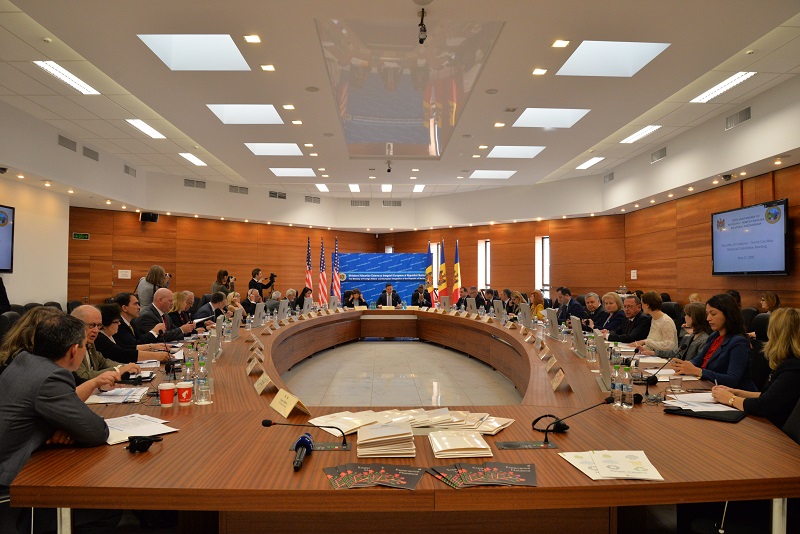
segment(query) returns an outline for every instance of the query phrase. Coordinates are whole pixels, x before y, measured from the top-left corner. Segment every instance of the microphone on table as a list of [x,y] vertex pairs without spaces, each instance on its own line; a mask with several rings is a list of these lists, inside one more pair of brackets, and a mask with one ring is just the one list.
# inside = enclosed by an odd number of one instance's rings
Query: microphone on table
[[293,468],[295,472],[299,471],[302,467],[305,456],[310,455],[313,451],[313,439],[309,433],[306,433],[299,437],[293,446],[296,454],[293,463]]
[[650,401],[649,386],[658,384],[658,373],[671,362],[674,356],[668,359],[660,368],[656,370],[656,372],[648,376],[645,380],[646,388],[645,393],[645,397]]
[[[579,411],[562,418],[558,418],[553,415],[549,414],[541,416],[533,421],[532,425],[533,429],[545,433],[543,444],[549,444],[548,435],[551,430],[556,433],[561,433],[566,432],[569,428],[569,426],[562,422],[566,419],[582,413],[602,405],[612,404],[615,401],[613,395],[605,398],[602,402]],[[535,425],[538,421],[545,417],[555,417],[555,419],[543,429],[536,428]]]
[[267,419],[262,421],[262,426],[267,427],[276,426],[292,426],[299,427],[322,428],[332,428],[338,431],[342,434],[342,446],[347,447],[346,437],[344,432],[340,428],[333,426],[322,425],[300,424],[281,423],[277,422]]

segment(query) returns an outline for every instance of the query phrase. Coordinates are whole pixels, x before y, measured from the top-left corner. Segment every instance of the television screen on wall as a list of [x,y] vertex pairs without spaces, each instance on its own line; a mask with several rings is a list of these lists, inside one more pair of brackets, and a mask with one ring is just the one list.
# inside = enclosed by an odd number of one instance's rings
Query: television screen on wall
[[787,254],[788,246],[787,239],[787,198],[712,214],[712,275],[788,275]]
[[0,205],[0,273],[13,273],[14,230],[15,214],[14,207]]

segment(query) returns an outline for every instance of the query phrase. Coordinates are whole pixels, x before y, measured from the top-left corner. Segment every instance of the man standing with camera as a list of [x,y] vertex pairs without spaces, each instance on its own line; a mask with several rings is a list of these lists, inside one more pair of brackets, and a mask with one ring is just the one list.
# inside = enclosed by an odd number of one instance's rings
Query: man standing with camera
[[262,271],[259,267],[252,270],[252,278],[249,282],[249,289],[257,289],[263,300],[269,299],[269,294],[265,295],[264,291],[267,291],[274,286],[275,280],[277,275],[271,272],[268,280],[262,277]]

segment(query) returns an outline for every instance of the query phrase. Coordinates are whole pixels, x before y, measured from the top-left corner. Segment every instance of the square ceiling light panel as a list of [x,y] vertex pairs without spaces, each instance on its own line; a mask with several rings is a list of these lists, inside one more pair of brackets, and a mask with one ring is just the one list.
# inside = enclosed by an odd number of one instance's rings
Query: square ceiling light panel
[[270,168],[270,171],[277,177],[314,177],[316,176],[312,168]]
[[249,66],[229,34],[179,34],[175,35],[165,34],[146,34],[138,36],[151,50],[155,54],[173,71],[247,71],[251,70]]
[[246,147],[256,156],[301,156],[303,155],[302,151],[297,144],[293,143],[245,143]]
[[583,41],[555,75],[570,76],[625,77],[631,77],[666,49],[670,44],[664,43],[624,42],[606,41]]
[[524,158],[531,159],[538,155],[546,147],[542,146],[496,146],[488,153],[487,158]]
[[514,175],[517,171],[495,170],[476,170],[468,177],[471,179],[507,179]]
[[273,105],[263,104],[264,105],[246,104],[208,104],[207,106],[220,120],[223,124],[285,124]]
[[540,108],[526,108],[512,126],[517,127],[565,128],[570,128],[588,113],[589,109]]

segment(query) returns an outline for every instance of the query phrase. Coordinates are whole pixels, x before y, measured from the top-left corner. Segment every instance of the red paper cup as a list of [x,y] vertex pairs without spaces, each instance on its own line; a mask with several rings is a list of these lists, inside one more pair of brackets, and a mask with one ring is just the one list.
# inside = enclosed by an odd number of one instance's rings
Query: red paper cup
[[160,402],[162,407],[169,407],[173,406],[176,388],[175,384],[171,383],[161,383],[158,387]]
[[192,401],[193,385],[191,382],[179,382],[177,385],[177,394],[180,407],[181,406],[190,406]]

